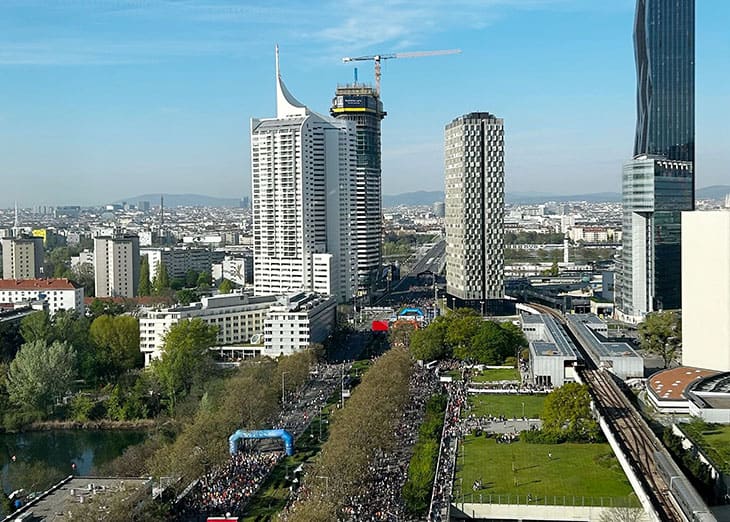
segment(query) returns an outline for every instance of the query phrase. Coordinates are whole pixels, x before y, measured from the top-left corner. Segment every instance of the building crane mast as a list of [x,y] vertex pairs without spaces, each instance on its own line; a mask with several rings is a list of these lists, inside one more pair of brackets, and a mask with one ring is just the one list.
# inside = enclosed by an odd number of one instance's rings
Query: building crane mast
[[420,51],[415,52],[395,53],[354,57],[345,57],[342,59],[344,63],[356,61],[374,61],[375,65],[375,83],[376,93],[380,96],[381,70],[381,60],[400,58],[411,58],[444,55],[457,54],[461,53],[461,49],[452,49],[450,50]]

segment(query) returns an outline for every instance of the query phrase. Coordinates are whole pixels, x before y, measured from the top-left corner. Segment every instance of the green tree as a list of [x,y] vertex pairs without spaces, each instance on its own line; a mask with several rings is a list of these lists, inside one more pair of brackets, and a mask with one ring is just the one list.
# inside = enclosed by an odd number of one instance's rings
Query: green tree
[[170,287],[169,277],[166,265],[161,261],[157,266],[156,273],[153,280],[153,290],[155,295],[164,295]]
[[562,440],[579,441],[593,441],[599,438],[599,428],[590,410],[591,397],[587,385],[576,383],[567,383],[552,391],[546,398],[543,410],[543,431],[559,435]]
[[46,343],[52,341],[53,329],[48,312],[44,311],[37,311],[23,318],[20,325],[20,333],[24,341],[28,343],[39,341]]
[[410,348],[413,358],[426,361],[444,358],[450,354],[446,342],[446,336],[448,324],[444,316],[440,316],[433,321],[427,328],[412,332]]
[[99,349],[99,359],[107,368],[110,375],[117,376],[142,364],[142,355],[139,349],[139,321],[135,317],[123,315],[118,316],[102,315],[93,320],[89,330],[92,339]]
[[464,360],[470,359],[473,355],[471,348],[472,348],[473,339],[478,332],[483,322],[482,318],[473,309],[465,308],[461,308],[447,314],[448,325],[446,335],[446,341],[453,350],[454,357]]
[[198,281],[199,273],[191,269],[186,272],[185,281],[184,285],[188,288],[192,288],[196,286]]
[[90,263],[81,263],[74,268],[72,276],[69,278],[84,288],[84,295],[87,297],[93,297],[95,294],[95,283],[94,266]]
[[196,301],[198,297],[196,292],[192,289],[187,288],[176,291],[176,295],[176,299],[179,304],[184,306],[188,305],[192,302]]
[[197,286],[200,288],[209,288],[212,284],[212,276],[210,271],[201,271],[198,277],[197,282]]
[[11,363],[8,375],[7,388],[10,401],[22,409],[27,409],[46,413],[50,412],[56,402],[69,390],[76,372],[76,354],[73,348],[65,343],[56,341],[49,346],[43,341],[35,341],[23,345],[15,358]]
[[233,287],[231,281],[225,278],[224,277],[218,289],[221,294],[228,294],[232,292]]
[[161,359],[153,361],[153,370],[163,386],[173,409],[179,399],[187,395],[195,384],[204,380],[209,375],[212,362],[209,348],[215,344],[217,336],[217,328],[204,322],[200,319],[179,321],[171,327],[165,336]]
[[150,278],[150,272],[149,259],[147,255],[142,255],[140,263],[140,270],[139,295],[142,296],[147,296],[151,295],[152,290]]
[[664,311],[648,314],[644,322],[639,325],[638,331],[642,349],[646,351],[660,356],[664,363],[665,369],[673,361],[681,344],[682,337],[681,328],[681,321],[679,315],[672,311]]

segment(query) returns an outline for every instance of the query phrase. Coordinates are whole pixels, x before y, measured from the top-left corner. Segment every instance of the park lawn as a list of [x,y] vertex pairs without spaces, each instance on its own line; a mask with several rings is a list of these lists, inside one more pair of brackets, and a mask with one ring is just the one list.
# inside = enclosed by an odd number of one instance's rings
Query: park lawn
[[514,368],[506,368],[502,369],[486,369],[470,379],[474,382],[487,382],[510,381],[520,382],[520,375],[518,370]]
[[725,426],[716,424],[706,425],[701,429],[696,428],[691,424],[680,426],[700,448],[704,449],[706,453],[716,466],[726,472],[730,472],[730,426]]
[[[491,494],[491,501],[495,503],[525,503],[527,495],[531,495],[534,503],[561,505],[611,505],[608,497],[624,500],[633,493],[630,484],[608,444],[576,444],[568,443],[552,445],[530,444],[520,441],[510,444],[497,444],[495,439],[470,435],[465,438],[463,460],[460,448],[457,463],[457,471],[453,493],[458,499],[460,484],[464,487],[465,502],[479,501],[479,493],[485,503]],[[482,480],[483,488],[474,492],[471,487],[476,479]]]
[[472,410],[462,410],[464,416],[472,414],[476,416],[503,416],[508,419],[519,418],[523,417],[523,403],[524,405],[524,416],[532,419],[541,417],[544,403],[546,395],[542,394],[530,395],[506,395],[488,394],[473,394],[468,397],[468,402]]

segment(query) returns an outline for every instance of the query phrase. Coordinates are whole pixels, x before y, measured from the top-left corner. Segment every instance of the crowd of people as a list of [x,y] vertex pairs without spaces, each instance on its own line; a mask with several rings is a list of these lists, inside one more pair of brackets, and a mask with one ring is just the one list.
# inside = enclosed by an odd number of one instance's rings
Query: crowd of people
[[[284,456],[283,452],[278,450],[266,451],[265,447],[272,445],[262,441],[252,442],[230,457],[224,465],[213,469],[201,477],[186,496],[178,504],[178,512],[184,514],[186,520],[204,519],[207,514],[242,513],[249,500],[255,495],[261,485],[275,467]],[[324,407],[327,400],[339,385],[343,369],[337,365],[320,365],[312,369],[317,378],[312,379],[300,389],[285,397],[285,402],[278,416],[271,423],[273,427],[285,429],[297,438],[304,432],[311,421]]]
[[401,495],[401,491],[407,479],[408,467],[418,435],[418,429],[422,421],[427,401],[437,391],[439,384],[435,372],[419,366],[414,371],[409,382],[409,400],[394,430],[392,450],[380,454],[369,468],[359,493],[356,497],[348,499],[343,512],[343,521],[409,521]]
[[[449,394],[444,430],[439,452],[437,467],[428,519],[429,521],[438,522],[448,520],[448,510],[452,497],[452,487],[456,463],[457,450],[459,437],[462,436],[460,418],[462,409],[467,403],[467,388],[464,380],[449,383],[447,387]],[[450,371],[458,368],[443,368]]]

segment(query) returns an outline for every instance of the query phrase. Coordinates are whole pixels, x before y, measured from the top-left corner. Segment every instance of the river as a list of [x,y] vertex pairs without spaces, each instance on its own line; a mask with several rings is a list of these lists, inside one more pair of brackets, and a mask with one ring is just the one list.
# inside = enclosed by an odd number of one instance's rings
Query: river
[[0,434],[0,458],[2,485],[7,494],[19,487],[30,487],[27,482],[34,476],[43,475],[47,477],[66,476],[70,474],[87,475],[96,471],[99,466],[116,458],[129,446],[139,443],[147,436],[144,431],[115,430],[56,430],[21,433]]

